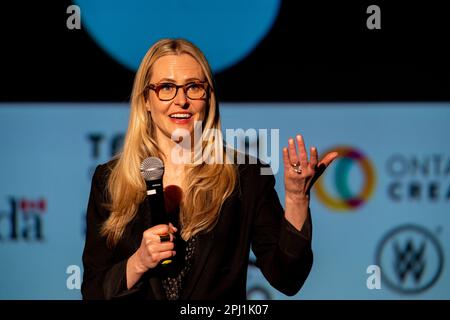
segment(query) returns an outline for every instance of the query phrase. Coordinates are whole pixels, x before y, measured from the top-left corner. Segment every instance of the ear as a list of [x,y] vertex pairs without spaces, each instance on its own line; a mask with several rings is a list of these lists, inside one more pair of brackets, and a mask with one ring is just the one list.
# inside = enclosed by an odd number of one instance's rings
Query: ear
[[145,99],[145,105],[148,112],[151,112],[151,107],[149,99],[147,99],[149,98]]

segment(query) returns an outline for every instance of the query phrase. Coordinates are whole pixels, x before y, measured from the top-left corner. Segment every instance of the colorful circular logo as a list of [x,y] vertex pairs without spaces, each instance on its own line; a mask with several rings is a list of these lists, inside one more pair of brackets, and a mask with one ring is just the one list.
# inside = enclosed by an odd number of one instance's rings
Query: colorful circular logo
[[[375,172],[374,168],[366,156],[362,152],[351,147],[341,146],[328,151],[323,154],[334,151],[338,152],[340,156],[326,171],[326,176],[334,173],[326,191],[324,179],[325,175],[316,182],[315,187],[316,194],[320,201],[333,210],[344,211],[355,210],[370,199],[375,187]],[[360,170],[362,178],[362,184],[358,184],[352,176],[351,172],[356,164]],[[356,188],[360,191],[355,191]],[[327,171],[331,169],[331,172]]]
[[220,1],[198,0],[194,1],[176,0],[153,1],[149,0],[74,0],[80,8],[82,28],[85,28],[98,45],[117,61],[134,72],[138,67],[141,60],[151,45],[161,38],[186,38],[198,46],[205,54],[212,68],[216,72],[227,68],[235,64],[247,56],[254,49],[270,30],[277,17],[280,7],[280,0],[234,0]]

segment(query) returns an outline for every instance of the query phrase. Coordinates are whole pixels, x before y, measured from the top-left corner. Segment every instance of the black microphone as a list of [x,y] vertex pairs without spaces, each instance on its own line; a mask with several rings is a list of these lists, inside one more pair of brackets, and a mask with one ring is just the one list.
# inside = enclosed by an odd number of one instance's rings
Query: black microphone
[[[146,182],[146,198],[150,207],[151,213],[151,220],[153,225],[164,224],[169,224],[169,220],[165,208],[163,185],[164,164],[163,164],[162,160],[156,157],[148,157],[142,161],[140,169],[141,170],[141,174]],[[163,266],[172,263],[172,258],[168,258],[160,262]],[[170,234],[160,236],[170,238]]]

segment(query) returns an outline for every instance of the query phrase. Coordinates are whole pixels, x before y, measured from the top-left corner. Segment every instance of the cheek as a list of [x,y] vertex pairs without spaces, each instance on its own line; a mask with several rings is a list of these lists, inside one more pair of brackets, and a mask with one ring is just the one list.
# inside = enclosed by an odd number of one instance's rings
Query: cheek
[[160,99],[156,100],[151,98],[149,101],[150,102],[146,104],[147,110],[152,114],[152,118],[153,117],[163,116],[165,111],[166,109],[167,111],[167,106],[159,100]]
[[196,113],[198,113],[200,118],[203,120],[206,114],[207,106],[207,102],[201,101],[200,100],[198,105],[196,105]]

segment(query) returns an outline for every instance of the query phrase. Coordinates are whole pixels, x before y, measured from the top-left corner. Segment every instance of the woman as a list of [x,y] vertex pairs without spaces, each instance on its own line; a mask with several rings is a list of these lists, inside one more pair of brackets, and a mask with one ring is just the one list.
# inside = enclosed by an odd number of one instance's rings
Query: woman
[[[211,70],[203,54],[190,42],[180,39],[163,39],[154,44],[145,55],[136,75],[132,94],[130,119],[122,153],[110,162],[98,166],[94,174],[88,206],[86,243],[83,254],[84,273],[82,292],[84,299],[106,299],[121,298],[146,299],[245,299],[247,271],[250,245],[257,259],[256,263],[272,286],[290,296],[299,291],[310,271],[312,264],[311,237],[311,222],[309,214],[309,192],[314,182],[338,154],[330,153],[319,163],[316,149],[312,148],[309,162],[302,137],[297,135],[298,154],[293,138],[289,140],[288,148],[283,148],[285,191],[285,211],[281,205],[274,188],[275,180],[273,175],[260,175],[261,168],[268,166],[260,163],[254,164],[236,164],[212,129],[220,130],[220,120]],[[150,156],[162,158],[165,168],[163,182],[171,224],[152,225],[148,205],[145,200],[146,186],[140,172],[141,161]],[[182,144],[191,161],[180,161],[173,151]],[[160,262],[173,257],[177,260],[168,269]],[[202,126],[201,137],[194,138],[195,123]],[[226,161],[197,161],[206,153],[212,159]],[[174,136],[174,132],[184,132],[184,136]]]

